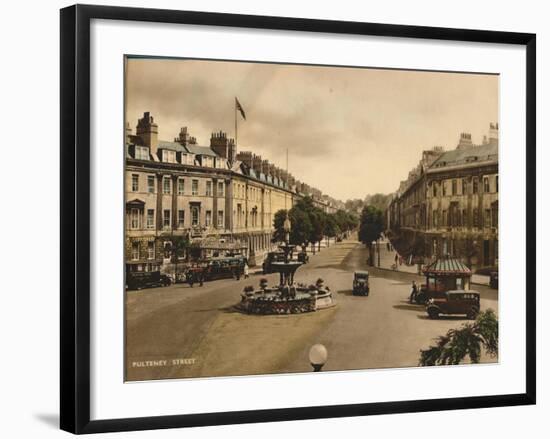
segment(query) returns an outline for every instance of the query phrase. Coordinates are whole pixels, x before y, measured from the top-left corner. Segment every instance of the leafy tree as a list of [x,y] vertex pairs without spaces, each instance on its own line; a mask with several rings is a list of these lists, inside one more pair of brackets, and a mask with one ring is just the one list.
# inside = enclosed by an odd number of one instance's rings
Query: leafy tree
[[283,242],[285,239],[284,222],[287,216],[287,210],[281,209],[275,213],[273,223],[274,221],[274,229],[272,241],[274,242]]
[[337,221],[336,214],[330,214],[326,216],[324,234],[329,238],[333,238],[340,234],[341,233],[340,228]]
[[352,212],[360,212],[363,208],[365,205],[364,201],[360,199],[351,199],[346,201],[344,205],[346,210]]
[[289,212],[289,217],[292,225],[290,235],[290,243],[294,245],[299,245],[305,247],[309,244],[312,233],[312,227],[311,222],[309,216],[305,211],[296,208],[292,208]]
[[375,241],[379,239],[384,229],[383,212],[374,206],[365,206],[361,214],[361,219],[359,233],[359,240],[367,246],[369,250],[369,261],[370,265],[374,265],[374,248],[372,244]]
[[177,267],[178,261],[180,257],[185,255],[187,250],[191,244],[189,240],[186,236],[174,235],[170,239],[171,247],[171,251],[172,261],[174,264],[174,272],[177,273]]
[[309,217],[311,225],[311,233],[309,241],[314,244],[314,253],[315,251],[315,243],[319,243],[319,251],[320,249],[320,243],[323,238],[324,234],[326,215],[321,209],[315,207],[307,213]]
[[357,227],[358,222],[357,218],[353,213],[345,211],[346,210],[339,209],[334,215],[337,224],[341,232],[347,232],[352,230]]
[[388,195],[380,193],[375,193],[377,194],[370,195],[365,198],[365,203],[366,205],[370,205],[375,207],[382,211],[382,212],[386,210],[388,203],[391,199],[391,195],[389,193]]
[[468,356],[472,363],[479,363],[481,355],[482,348],[484,348],[487,354],[493,357],[498,354],[498,320],[493,310],[489,309],[480,313],[477,318],[474,324],[464,324],[461,328],[449,330],[445,335],[441,336],[436,339],[436,344],[421,352],[419,363],[422,366],[447,365],[457,365]]
[[188,250],[188,256],[192,258],[194,260],[200,259],[202,252],[202,250],[199,242],[193,242],[189,245]]

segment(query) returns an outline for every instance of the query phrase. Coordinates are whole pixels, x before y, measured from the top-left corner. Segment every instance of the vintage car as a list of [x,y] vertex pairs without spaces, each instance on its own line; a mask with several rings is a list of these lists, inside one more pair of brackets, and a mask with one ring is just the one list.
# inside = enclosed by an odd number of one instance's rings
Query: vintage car
[[264,274],[274,273],[273,268],[271,264],[274,262],[283,262],[284,260],[284,253],[281,251],[276,251],[272,252],[268,252],[262,264],[263,275]]
[[490,274],[489,286],[494,289],[498,289],[498,271],[492,271]]
[[480,309],[480,294],[476,291],[456,290],[452,290],[439,297],[431,298],[426,305],[426,310],[430,318],[437,319],[441,314],[450,315],[466,315],[467,318],[472,319],[476,318]]
[[240,278],[244,271],[244,266],[247,262],[245,257],[241,256],[236,256],[234,257],[225,257],[208,260],[204,269],[204,280],[209,281],[219,279],[230,278],[235,277]]
[[172,279],[169,275],[163,274],[159,271],[153,271],[151,272],[128,272],[126,275],[126,285],[129,290],[137,290],[145,288],[150,288],[166,286],[170,285],[172,283]]
[[370,291],[369,280],[369,275],[368,271],[355,271],[354,276],[352,294],[355,295],[359,295],[368,296]]

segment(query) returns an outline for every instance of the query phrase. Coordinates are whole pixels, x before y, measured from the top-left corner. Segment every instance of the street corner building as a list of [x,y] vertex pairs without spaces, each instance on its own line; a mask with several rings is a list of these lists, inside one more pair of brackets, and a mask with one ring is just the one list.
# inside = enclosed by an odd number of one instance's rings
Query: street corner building
[[126,228],[125,251],[126,271],[168,271],[171,264],[176,262],[171,242],[175,236],[187,238],[199,251],[199,258],[232,254],[243,254],[252,266],[261,263],[266,252],[272,249],[274,215],[279,210],[292,208],[297,199],[307,196],[311,197],[316,205],[328,213],[335,212],[341,203],[300,181],[291,174],[250,151],[237,152],[237,144],[223,132],[212,132],[209,146],[200,146],[195,138],[190,136],[187,127],[183,127],[173,141],[158,140],[158,126],[148,111],[137,122],[135,135],[128,122],[126,126],[125,190]]
[[498,194],[499,190],[498,159],[498,123],[490,123],[489,131],[480,144],[474,144],[470,133],[461,133],[456,149],[446,151],[441,145],[424,151],[418,165],[410,171],[407,179],[403,181],[389,203],[386,213],[387,230],[397,251],[412,263],[428,263],[430,259],[447,255],[459,258],[472,269],[478,270],[498,268]]

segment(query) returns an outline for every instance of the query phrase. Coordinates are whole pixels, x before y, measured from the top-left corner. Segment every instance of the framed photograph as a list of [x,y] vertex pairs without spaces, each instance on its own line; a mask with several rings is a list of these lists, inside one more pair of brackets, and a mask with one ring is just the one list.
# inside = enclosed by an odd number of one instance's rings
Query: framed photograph
[[73,434],[535,404],[535,34],[196,12],[77,5],[61,9],[61,428]]

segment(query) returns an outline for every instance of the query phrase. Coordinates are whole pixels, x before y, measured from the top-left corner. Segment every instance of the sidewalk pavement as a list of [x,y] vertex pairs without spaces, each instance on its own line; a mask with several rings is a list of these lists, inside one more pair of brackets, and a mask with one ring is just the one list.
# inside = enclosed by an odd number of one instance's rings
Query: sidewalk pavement
[[[387,251],[387,241],[383,241],[381,240],[379,245],[380,251],[380,267],[378,267],[378,256],[375,252],[375,263],[377,268],[395,271],[392,266],[395,262],[396,250]],[[397,267],[397,271],[415,274],[419,274],[418,267],[417,265],[406,265],[404,261],[400,266],[398,260]],[[488,286],[489,284],[489,276],[476,274],[472,274],[471,283]]]

